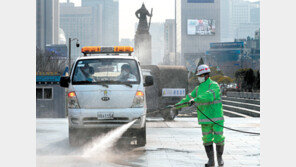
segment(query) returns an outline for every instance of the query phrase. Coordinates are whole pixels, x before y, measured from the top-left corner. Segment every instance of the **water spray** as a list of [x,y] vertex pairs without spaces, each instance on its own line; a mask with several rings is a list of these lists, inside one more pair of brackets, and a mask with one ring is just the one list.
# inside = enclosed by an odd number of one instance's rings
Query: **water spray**
[[137,118],[132,121],[117,128],[108,132],[108,133],[98,137],[95,139],[84,149],[82,157],[86,158],[100,156],[104,155],[106,151],[107,151],[114,146],[114,145],[120,138],[123,134],[125,132],[140,118]]

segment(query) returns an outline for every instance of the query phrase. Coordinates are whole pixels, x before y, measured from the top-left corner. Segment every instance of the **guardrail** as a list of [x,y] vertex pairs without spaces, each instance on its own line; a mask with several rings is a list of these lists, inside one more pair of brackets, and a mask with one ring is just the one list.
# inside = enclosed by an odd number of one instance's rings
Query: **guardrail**
[[232,92],[228,91],[230,92],[226,92],[226,96],[231,97],[243,98],[250,99],[260,99],[260,93],[246,92]]

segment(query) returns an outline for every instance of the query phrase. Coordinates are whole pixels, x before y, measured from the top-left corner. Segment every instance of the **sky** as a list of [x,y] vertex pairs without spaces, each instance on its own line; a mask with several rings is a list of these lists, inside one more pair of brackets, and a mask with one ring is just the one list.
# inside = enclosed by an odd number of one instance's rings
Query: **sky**
[[[140,8],[144,1],[145,5],[149,12],[150,12],[151,8],[153,8],[153,16],[151,20],[151,22],[165,22],[166,19],[174,19],[174,12],[175,8],[174,4],[175,0],[118,0],[119,2],[119,37],[120,39],[124,38],[128,38],[133,39],[135,34],[135,25],[138,21],[138,20],[135,15],[135,11]],[[71,0],[69,1],[75,3],[76,7],[81,5],[81,0]],[[66,2],[66,0],[60,0],[60,2]],[[248,0],[251,1],[259,1],[257,0]]]

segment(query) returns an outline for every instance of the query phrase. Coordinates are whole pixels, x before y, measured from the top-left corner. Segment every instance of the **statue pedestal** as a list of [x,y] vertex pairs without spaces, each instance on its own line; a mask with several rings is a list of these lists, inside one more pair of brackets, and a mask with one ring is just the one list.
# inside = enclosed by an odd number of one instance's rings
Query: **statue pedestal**
[[141,65],[151,65],[152,60],[151,51],[151,35],[148,33],[144,33],[146,34],[136,34],[134,40],[135,38],[135,55],[139,60]]

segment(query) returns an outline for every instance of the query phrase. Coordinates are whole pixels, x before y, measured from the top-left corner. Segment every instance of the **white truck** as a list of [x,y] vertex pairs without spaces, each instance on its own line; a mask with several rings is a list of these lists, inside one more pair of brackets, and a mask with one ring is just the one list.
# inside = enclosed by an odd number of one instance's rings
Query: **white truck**
[[127,137],[136,138],[138,146],[145,146],[146,142],[146,103],[144,86],[148,86],[153,85],[153,78],[150,76],[143,78],[138,59],[130,54],[134,51],[132,47],[125,46],[105,47],[96,46],[94,47],[83,47],[81,52],[85,55],[76,59],[69,76],[62,76],[60,82],[60,86],[67,88],[68,113],[69,131],[69,141],[70,145],[75,145],[79,144],[80,139],[86,138],[90,138],[96,135],[103,133],[127,123],[136,119],[138,119],[124,135]]

